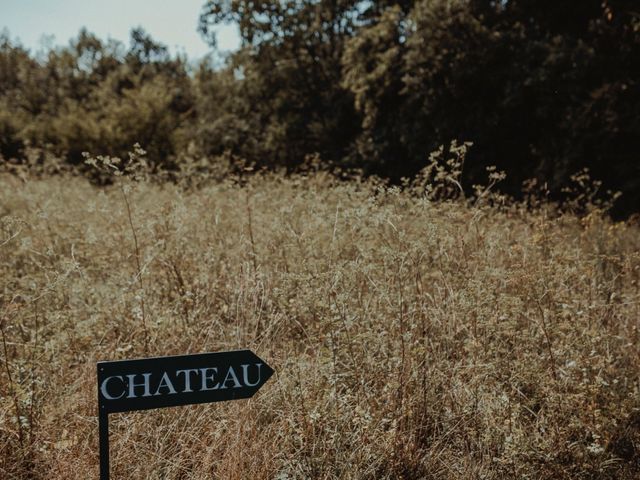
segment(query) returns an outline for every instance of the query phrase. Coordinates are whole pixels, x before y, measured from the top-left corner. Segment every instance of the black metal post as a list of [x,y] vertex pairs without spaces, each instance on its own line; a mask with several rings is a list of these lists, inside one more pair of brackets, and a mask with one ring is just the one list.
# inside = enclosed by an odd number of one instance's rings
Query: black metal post
[[99,439],[100,447],[99,445],[100,459],[100,480],[109,480],[109,434],[108,413],[104,412],[102,408],[100,408],[99,417]]

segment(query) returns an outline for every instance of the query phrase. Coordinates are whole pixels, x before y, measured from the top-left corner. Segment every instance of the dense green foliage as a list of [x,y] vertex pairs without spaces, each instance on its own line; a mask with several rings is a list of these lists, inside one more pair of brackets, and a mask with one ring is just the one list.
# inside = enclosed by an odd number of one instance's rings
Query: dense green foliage
[[122,156],[136,141],[149,151],[152,162],[173,168],[187,152],[213,159],[223,154],[262,166],[295,169],[310,155],[318,155],[325,163],[353,167],[397,180],[414,174],[425,166],[430,152],[453,140],[474,142],[463,172],[467,185],[485,180],[487,166],[494,165],[508,173],[502,188],[513,194],[520,192],[523,180],[534,177],[546,183],[552,195],[560,195],[572,175],[586,167],[608,189],[624,192],[616,207],[619,214],[640,210],[640,169],[635,148],[640,134],[640,91],[637,73],[640,69],[640,16],[634,0],[501,0],[466,0],[378,1],[308,0],[261,2],[241,0],[207,1],[204,6],[199,28],[215,47],[212,25],[231,22],[239,26],[243,46],[215,69],[206,61],[192,72],[183,58],[174,58],[140,31],[133,32],[130,50],[113,43],[105,44],[84,31],[68,49],[51,51],[46,58],[37,60],[5,38],[0,43],[0,151],[5,158],[22,156],[27,145],[45,147],[76,162],[82,151]]
[[167,161],[183,144],[185,121],[193,108],[192,84],[185,69],[185,59],[171,57],[165,47],[157,44],[141,30],[131,32],[131,45],[128,50],[116,42],[105,43],[84,30],[68,48],[49,51],[46,58],[34,59],[21,46],[13,46],[6,37],[0,39],[0,152],[6,158],[24,156],[26,146],[45,148],[73,163],[82,162],[82,152],[88,151],[124,156],[136,141],[143,144],[153,158],[160,162]]

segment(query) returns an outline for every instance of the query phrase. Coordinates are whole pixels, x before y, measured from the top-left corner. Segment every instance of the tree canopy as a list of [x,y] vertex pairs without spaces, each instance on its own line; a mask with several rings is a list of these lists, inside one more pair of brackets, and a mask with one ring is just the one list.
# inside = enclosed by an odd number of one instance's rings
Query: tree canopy
[[27,146],[44,147],[77,163],[83,150],[121,156],[137,142],[147,149],[152,163],[174,166],[186,150],[213,159],[223,154],[269,168],[297,169],[309,155],[317,155],[325,164],[353,167],[397,181],[423,169],[431,152],[453,141],[474,143],[465,162],[463,180],[468,186],[484,179],[486,166],[495,165],[508,173],[502,188],[517,196],[525,179],[534,178],[546,183],[552,195],[560,196],[573,174],[587,167],[606,189],[624,192],[616,207],[618,214],[640,211],[640,170],[636,146],[640,133],[640,92],[637,73],[640,69],[640,13],[632,0],[435,0],[403,1],[285,0],[258,2],[243,0],[205,1],[198,28],[215,49],[215,26],[224,22],[239,26],[242,47],[217,66],[206,60],[192,69],[184,58],[175,57],[141,30],[132,31],[130,47],[102,41],[84,30],[69,47],[50,51],[46,59],[37,59],[5,36],[0,41],[0,153],[6,158],[20,157]]

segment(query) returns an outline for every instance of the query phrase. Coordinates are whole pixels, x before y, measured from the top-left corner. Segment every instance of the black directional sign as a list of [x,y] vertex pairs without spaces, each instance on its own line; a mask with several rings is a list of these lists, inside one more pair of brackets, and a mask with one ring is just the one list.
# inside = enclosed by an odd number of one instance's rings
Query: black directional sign
[[274,372],[266,363],[249,350],[150,358],[97,363],[99,419],[100,427],[100,446],[101,480],[109,479],[108,413],[111,413],[250,398],[255,394]]
[[98,376],[99,406],[101,410],[110,413],[231,400],[252,397],[273,374],[273,370],[250,350],[235,351],[192,355],[174,356],[107,362],[99,362],[97,366]]

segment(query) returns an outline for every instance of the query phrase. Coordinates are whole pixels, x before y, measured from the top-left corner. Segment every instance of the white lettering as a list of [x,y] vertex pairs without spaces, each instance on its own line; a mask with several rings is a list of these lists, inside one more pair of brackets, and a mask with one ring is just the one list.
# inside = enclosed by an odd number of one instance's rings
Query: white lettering
[[175,394],[177,393],[173,386],[172,382],[171,382],[167,373],[168,372],[164,372],[160,382],[154,394],[154,396],[161,395],[160,390],[160,389],[164,387],[168,388],[169,392],[167,393],[171,394]]
[[182,392],[184,393],[193,392],[192,388],[191,390],[190,379],[190,374],[193,373],[198,373],[198,369],[189,369],[185,370],[177,370],[176,372],[176,376],[177,376],[182,373],[184,373],[185,379],[185,384],[184,382],[185,387],[183,391]]
[[150,379],[151,373],[143,373],[142,375],[144,379],[143,383],[134,383],[134,381],[136,374],[127,375],[129,391],[128,392],[127,398],[136,398],[135,391],[135,387],[144,387],[144,392],[142,397],[146,397],[151,396],[150,391]]
[[108,383],[110,380],[115,378],[120,380],[122,382],[124,381],[122,376],[110,376],[112,377],[107,377],[102,383],[100,389],[103,396],[105,398],[108,400],[115,400],[123,397],[125,393],[123,388],[122,393],[118,396],[111,396],[108,391]]
[[[216,384],[211,387],[207,386],[207,381],[214,382],[214,376],[218,370],[217,368],[202,368],[198,370],[200,370],[202,378],[201,391],[215,390],[219,388],[219,384]],[[211,371],[214,372],[210,375],[207,375],[207,371]]]
[[235,386],[231,387],[232,388],[240,388],[243,386],[242,385],[239,381],[233,368],[234,367],[229,367],[229,369],[226,375],[221,387],[219,388],[223,389],[228,388],[226,384],[229,380],[233,380]]
[[262,363],[258,363],[254,365],[256,365],[258,369],[258,376],[257,380],[253,383],[249,382],[248,374],[248,370],[249,364],[245,364],[241,365],[243,373],[243,379],[245,386],[251,387],[256,386],[260,383],[261,377],[261,369]]

